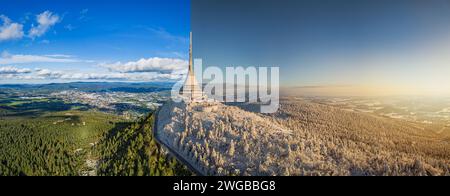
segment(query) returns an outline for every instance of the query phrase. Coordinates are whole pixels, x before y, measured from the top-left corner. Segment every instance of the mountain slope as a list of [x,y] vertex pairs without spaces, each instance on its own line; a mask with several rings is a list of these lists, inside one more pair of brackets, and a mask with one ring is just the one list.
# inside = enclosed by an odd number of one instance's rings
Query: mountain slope
[[173,158],[163,151],[153,138],[152,133],[152,127],[154,122],[152,113],[149,116],[127,127],[106,133],[99,145],[98,153],[101,158],[101,162],[99,166],[98,175],[115,176],[162,176],[185,175],[191,175],[191,172]]
[[358,113],[345,111],[340,109],[304,101],[284,99],[278,113],[270,115],[261,115],[246,111],[234,106],[226,106],[219,103],[196,103],[188,105],[181,103],[167,103],[159,112],[158,131],[161,139],[178,150],[180,155],[184,156],[201,170],[211,175],[450,175],[450,143],[434,133],[425,131],[413,124],[405,122]]

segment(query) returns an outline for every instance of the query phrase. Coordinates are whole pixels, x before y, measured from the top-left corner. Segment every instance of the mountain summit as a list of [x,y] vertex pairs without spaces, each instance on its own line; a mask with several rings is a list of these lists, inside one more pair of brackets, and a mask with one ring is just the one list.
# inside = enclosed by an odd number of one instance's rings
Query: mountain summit
[[248,104],[243,104],[238,107],[217,103],[198,102],[194,103],[181,103],[170,102],[161,107],[158,115],[156,135],[161,142],[170,148],[189,165],[203,175],[449,175],[450,170],[449,153],[450,144],[440,136],[429,132],[412,123],[356,112],[346,111],[342,109],[304,100],[286,98],[281,101],[281,109],[276,114],[266,115],[252,112]]

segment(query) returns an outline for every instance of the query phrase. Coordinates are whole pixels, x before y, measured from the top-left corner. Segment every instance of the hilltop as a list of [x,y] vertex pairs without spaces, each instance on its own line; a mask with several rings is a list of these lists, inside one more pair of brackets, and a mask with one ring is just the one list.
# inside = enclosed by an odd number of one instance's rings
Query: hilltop
[[359,112],[348,111],[338,108],[303,100],[291,99],[282,99],[280,109],[276,114],[266,115],[258,114],[250,110],[248,104],[241,107],[229,106],[219,103],[193,103],[189,104],[169,102],[160,109],[158,116],[158,135],[164,143],[174,149],[200,171],[208,175],[450,175],[450,145],[448,137],[428,131],[413,123],[393,119],[377,117]]

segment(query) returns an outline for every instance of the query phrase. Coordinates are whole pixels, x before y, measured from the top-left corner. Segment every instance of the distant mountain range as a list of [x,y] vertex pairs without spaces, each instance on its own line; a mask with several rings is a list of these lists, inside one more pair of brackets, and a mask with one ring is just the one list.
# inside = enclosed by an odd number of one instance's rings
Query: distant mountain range
[[34,89],[54,91],[63,90],[77,90],[91,92],[97,92],[101,91],[108,92],[121,92],[140,93],[157,92],[161,91],[170,90],[174,82],[145,82],[137,83],[115,82],[72,82],[70,83],[60,83],[38,84],[0,84],[0,89]]

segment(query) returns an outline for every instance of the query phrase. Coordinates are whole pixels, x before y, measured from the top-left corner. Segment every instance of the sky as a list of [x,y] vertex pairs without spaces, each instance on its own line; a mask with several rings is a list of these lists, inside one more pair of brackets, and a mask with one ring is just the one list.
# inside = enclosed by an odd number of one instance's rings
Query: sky
[[84,0],[70,1],[48,0],[0,0],[0,83],[38,83],[84,81],[164,81],[180,78],[187,68],[190,24],[190,0],[129,0],[125,1],[111,0]]
[[345,95],[445,95],[450,95],[450,0],[398,0],[394,1],[382,0],[287,0],[280,1],[270,0],[250,1],[227,0],[192,0],[192,29],[194,36],[194,57],[203,59],[203,66],[280,66],[280,81],[283,87],[294,87],[303,91]]
[[47,0],[0,0],[0,83],[39,83],[85,81],[124,81],[128,82],[180,80],[186,72],[188,55],[189,32],[193,31],[193,56],[203,60],[203,66],[279,66],[281,87],[294,87],[303,91],[350,95],[381,95],[404,94],[450,95],[450,0],[298,0],[260,0],[256,1],[228,0],[108,0],[88,0],[69,1]]

